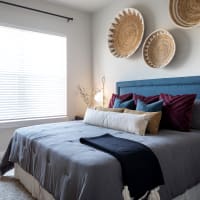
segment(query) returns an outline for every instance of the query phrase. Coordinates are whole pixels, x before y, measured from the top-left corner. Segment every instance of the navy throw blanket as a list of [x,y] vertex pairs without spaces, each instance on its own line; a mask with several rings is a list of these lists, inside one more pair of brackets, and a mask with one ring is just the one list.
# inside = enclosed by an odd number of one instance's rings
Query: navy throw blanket
[[164,184],[164,181],[162,173],[159,162],[157,158],[150,148],[140,143],[133,141],[116,137],[109,134],[106,134],[101,136],[88,138],[80,138],[80,142],[113,155],[120,162],[122,170],[123,184],[128,186],[131,197],[134,197],[134,200],[140,198],[145,195],[146,192],[151,190],[155,188],[160,185]]

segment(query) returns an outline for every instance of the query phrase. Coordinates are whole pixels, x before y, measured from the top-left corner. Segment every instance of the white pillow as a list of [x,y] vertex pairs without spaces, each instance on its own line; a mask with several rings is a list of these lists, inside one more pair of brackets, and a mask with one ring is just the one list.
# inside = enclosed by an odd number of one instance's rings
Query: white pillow
[[108,112],[100,111],[89,108],[87,108],[84,118],[84,122],[88,124],[99,126],[103,126],[106,127],[103,125],[106,118],[106,116]]
[[84,121],[85,123],[89,124],[103,127],[108,128],[134,133],[141,135],[145,135],[146,128],[149,120],[151,118],[147,115],[143,114],[142,115],[125,113],[119,113],[100,111],[88,108],[85,114]]

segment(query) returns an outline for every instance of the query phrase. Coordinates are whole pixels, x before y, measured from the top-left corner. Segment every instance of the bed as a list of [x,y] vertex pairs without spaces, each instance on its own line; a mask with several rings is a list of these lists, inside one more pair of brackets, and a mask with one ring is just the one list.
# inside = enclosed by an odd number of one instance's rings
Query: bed
[[[199,171],[200,167],[199,155],[200,151],[200,130],[192,130],[189,132],[184,132],[168,130],[161,130],[159,134],[155,136],[147,136],[143,137],[116,130],[93,126],[85,124],[81,121],[66,122],[53,124],[48,124],[22,128],[16,131],[17,136],[13,150],[10,159],[15,162],[15,170],[16,176],[35,197],[40,200],[66,199],[73,200],[78,199],[83,200],[89,200],[93,199],[98,200],[109,200],[113,199],[118,200],[129,199],[128,195],[122,195],[123,187],[121,179],[121,169],[118,161],[110,155],[79,143],[79,137],[85,137],[98,136],[102,134],[109,133],[115,136],[137,141],[150,147],[159,159],[165,180],[165,185],[161,187],[159,191],[161,200],[195,200],[199,199],[200,193],[200,175]],[[117,94],[136,93],[148,96],[161,93],[178,94],[188,94],[193,93],[197,94],[197,98],[200,99],[200,76],[193,77],[185,77],[119,82],[116,85]],[[53,190],[53,195],[49,193]],[[155,197],[156,200],[160,197]]]

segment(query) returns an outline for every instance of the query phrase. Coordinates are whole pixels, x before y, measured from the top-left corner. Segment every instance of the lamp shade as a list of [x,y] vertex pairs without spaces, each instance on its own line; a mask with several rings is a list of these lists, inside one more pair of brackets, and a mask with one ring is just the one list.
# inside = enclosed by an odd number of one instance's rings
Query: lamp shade
[[94,97],[95,101],[99,103],[102,103],[103,101],[103,91],[100,91],[96,93]]

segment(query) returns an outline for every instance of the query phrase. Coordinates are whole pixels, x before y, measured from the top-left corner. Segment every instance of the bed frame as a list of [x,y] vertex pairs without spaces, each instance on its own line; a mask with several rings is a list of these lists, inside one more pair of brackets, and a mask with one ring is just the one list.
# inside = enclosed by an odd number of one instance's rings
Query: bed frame
[[[117,82],[116,85],[116,90],[117,94],[121,95],[127,93],[135,93],[147,96],[154,95],[162,93],[166,93],[174,95],[179,94],[184,94],[193,93],[197,94],[197,98],[199,98],[200,100],[200,76],[194,76],[190,77],[185,77],[169,78],[157,79],[141,80],[131,81]],[[16,172],[16,176],[25,186],[32,194],[35,197],[40,200],[54,200],[54,198],[43,189],[36,180],[25,172],[18,166],[17,165]],[[200,183],[195,186],[187,191],[183,194],[173,199],[174,200],[194,200],[199,199],[200,193]]]
[[131,81],[117,82],[116,85],[116,93],[120,95],[128,93],[135,93],[146,96],[156,95],[161,93],[165,93],[172,94],[172,95],[193,93],[197,94],[197,98],[200,99],[200,76],[191,76],[189,77],[185,77],[167,78],[157,79],[141,80]]

